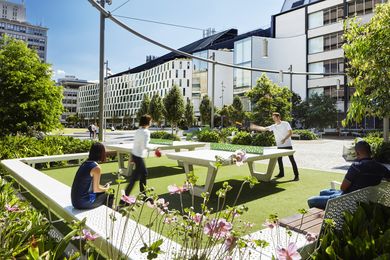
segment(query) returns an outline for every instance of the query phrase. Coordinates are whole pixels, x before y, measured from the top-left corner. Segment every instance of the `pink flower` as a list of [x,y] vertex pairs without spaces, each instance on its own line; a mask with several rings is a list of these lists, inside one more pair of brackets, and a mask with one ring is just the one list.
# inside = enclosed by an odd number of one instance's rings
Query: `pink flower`
[[276,250],[278,255],[278,259],[281,260],[297,260],[301,259],[301,255],[298,253],[296,244],[294,242],[290,242],[287,248],[285,248],[278,246],[278,248]]
[[232,228],[232,224],[223,219],[224,218],[218,220],[218,221],[214,219],[207,223],[206,224],[204,228],[204,233],[210,236],[213,236],[217,238],[225,237],[229,232]]
[[17,205],[11,206],[8,204],[7,205],[6,203],[5,208],[8,212],[20,212],[22,211]]
[[307,233],[305,237],[308,242],[313,242],[317,240],[317,235],[312,233]]
[[237,238],[232,235],[233,234],[228,234],[225,240],[224,244],[226,251],[231,251],[236,245]]
[[155,156],[157,157],[161,157],[162,153],[161,153],[160,149],[157,148],[155,151]]
[[178,221],[177,217],[173,216],[175,217],[167,217],[164,219],[164,223],[168,224],[175,223]]
[[75,240],[80,239],[90,241],[94,241],[97,237],[98,239],[99,235],[92,235],[92,234],[89,230],[85,229],[83,229],[82,232],[83,235],[79,236],[76,236],[71,239]]
[[271,221],[267,219],[265,223],[263,225],[264,227],[268,227],[268,228],[272,229],[277,226],[279,225],[275,222],[273,221]]
[[204,218],[203,215],[199,213],[196,213],[195,216],[192,217],[192,219],[196,224],[200,224],[202,220],[202,216],[204,220],[205,216]]
[[168,191],[172,194],[180,194],[189,190],[188,186],[189,185],[185,184],[182,186],[181,187],[176,185],[176,184],[172,185],[169,185],[168,187]]
[[137,200],[136,197],[132,196],[128,196],[124,194],[126,193],[122,190],[122,193],[121,200],[127,203],[127,204],[131,205],[135,204]]

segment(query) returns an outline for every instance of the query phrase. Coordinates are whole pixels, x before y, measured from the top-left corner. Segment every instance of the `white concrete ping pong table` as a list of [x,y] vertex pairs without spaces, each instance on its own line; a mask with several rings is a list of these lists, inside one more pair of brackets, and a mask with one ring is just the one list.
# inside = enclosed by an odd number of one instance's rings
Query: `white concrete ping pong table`
[[[133,148],[133,143],[126,143],[122,144],[105,144],[106,149],[116,151],[118,156],[118,163],[119,171],[123,173],[128,176],[132,175],[131,174],[133,169],[133,165],[130,165],[126,168],[124,164],[124,159],[125,155],[130,155]],[[195,148],[203,147],[207,144],[199,142],[179,141],[173,141],[173,143],[168,145],[166,144],[149,144],[148,152],[153,151],[158,148],[161,150],[174,150],[175,152],[179,152],[183,149],[194,152]],[[178,165],[183,166],[182,162],[178,160]]]
[[[205,167],[207,168],[207,178],[204,186],[195,186],[193,192],[195,196],[201,196],[202,192],[207,192],[211,193],[215,180],[218,169],[215,165],[216,161],[216,156],[219,156],[223,158],[228,158],[234,153],[229,151],[209,150],[197,150],[195,151],[190,151],[165,154],[170,159],[177,160],[183,162],[184,169],[187,176],[193,170],[193,165]],[[278,157],[293,155],[296,151],[292,150],[271,148],[265,148],[263,154],[247,154],[247,158],[246,162],[248,165],[251,175],[261,181],[270,182]],[[254,161],[269,159],[269,161],[266,173],[259,172],[254,169]],[[228,163],[223,165],[229,165]]]

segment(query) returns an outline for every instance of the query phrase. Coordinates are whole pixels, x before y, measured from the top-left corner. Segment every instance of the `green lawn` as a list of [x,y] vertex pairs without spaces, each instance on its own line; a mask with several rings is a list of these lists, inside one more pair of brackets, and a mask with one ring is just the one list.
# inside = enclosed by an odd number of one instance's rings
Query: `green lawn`
[[[330,188],[330,181],[334,180],[341,181],[344,175],[320,171],[300,169],[300,182],[295,182],[291,181],[293,177],[292,168],[286,168],[286,177],[267,183],[263,182],[250,189],[248,185],[244,188],[238,201],[238,205],[245,204],[250,210],[241,217],[245,221],[249,221],[255,223],[253,231],[263,229],[262,224],[269,214],[277,213],[281,217],[289,216],[297,213],[297,210],[301,208],[307,208],[307,198],[318,193],[321,189]],[[154,187],[157,194],[161,197],[170,202],[169,208],[180,209],[180,204],[179,195],[170,195],[166,187],[171,184],[183,185],[185,178],[184,169],[178,167],[176,161],[170,160],[164,156],[160,158],[153,157],[146,159],[146,164],[149,172],[148,181],[148,187]],[[209,207],[217,209],[217,197],[215,193],[222,185],[223,182],[228,181],[233,188],[229,193],[227,197],[227,205],[231,205],[234,201],[244,177],[249,175],[249,170],[246,164],[240,167],[234,166],[225,166],[220,168],[218,173],[210,201]],[[70,167],[68,168],[51,169],[43,171],[48,175],[70,186],[71,186],[77,167]],[[118,166],[116,162],[108,163],[102,165],[103,172],[101,184],[111,180],[115,183],[116,176],[110,173],[116,172]],[[203,184],[206,176],[206,169],[202,167],[195,167],[195,173],[199,178],[198,184]],[[185,206],[191,206],[191,196],[188,194],[184,194],[184,202]],[[195,198],[195,210],[199,209],[201,198]],[[266,165],[258,164],[257,169],[262,171],[266,171]],[[134,195],[139,191],[138,183],[133,190]],[[122,183],[121,189],[126,188]],[[275,171],[279,171],[277,165]]]

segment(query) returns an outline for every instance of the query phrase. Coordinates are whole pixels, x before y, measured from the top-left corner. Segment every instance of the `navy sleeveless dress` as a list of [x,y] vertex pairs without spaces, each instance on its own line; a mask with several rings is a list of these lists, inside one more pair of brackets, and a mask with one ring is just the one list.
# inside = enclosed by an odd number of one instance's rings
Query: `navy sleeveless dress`
[[98,166],[97,162],[91,161],[85,161],[79,168],[76,174],[72,185],[71,194],[72,205],[77,209],[90,209],[95,208],[101,205],[106,205],[112,207],[112,200],[111,196],[107,199],[107,194],[103,192],[97,193],[93,193],[93,178],[90,174],[92,169]]

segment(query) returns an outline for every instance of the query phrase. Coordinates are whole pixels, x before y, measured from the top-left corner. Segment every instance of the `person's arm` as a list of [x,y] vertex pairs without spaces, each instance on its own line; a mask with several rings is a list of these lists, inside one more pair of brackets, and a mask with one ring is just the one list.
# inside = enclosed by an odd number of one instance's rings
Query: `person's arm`
[[340,187],[340,190],[344,192],[348,190],[348,189],[351,185],[351,182],[347,179],[345,177]]
[[109,185],[105,186],[100,185],[101,170],[99,166],[96,167],[95,167],[91,170],[91,174],[93,178],[93,192],[95,193],[104,192],[109,189]]
[[264,132],[265,131],[269,131],[269,127],[265,127],[256,125],[257,124],[250,123],[250,125],[249,129],[252,130],[256,131],[260,131]]

